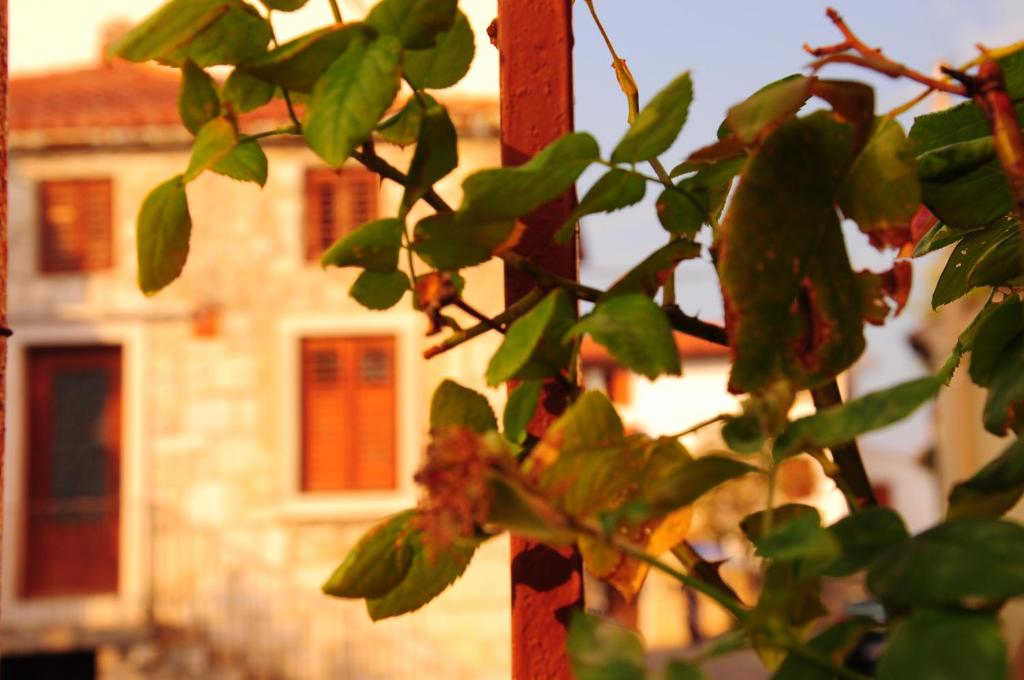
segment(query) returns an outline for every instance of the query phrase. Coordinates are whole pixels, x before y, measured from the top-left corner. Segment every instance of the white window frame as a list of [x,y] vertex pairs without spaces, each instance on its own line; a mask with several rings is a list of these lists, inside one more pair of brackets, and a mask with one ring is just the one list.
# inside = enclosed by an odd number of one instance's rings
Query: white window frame
[[[120,322],[20,324],[15,317],[12,324],[17,331],[9,340],[7,384],[7,426],[6,435],[7,467],[4,479],[4,516],[9,519],[3,534],[2,606],[5,620],[26,628],[64,625],[87,624],[90,629],[102,628],[121,629],[145,624],[150,583],[149,536],[145,533],[149,510],[145,504],[146,465],[142,436],[143,426],[144,384],[143,329],[140,325]],[[94,345],[115,345],[120,347],[122,360],[122,428],[119,548],[119,580],[117,593],[36,598],[22,598],[18,592],[22,565],[25,527],[20,509],[24,507],[27,469],[27,353],[31,347],[84,347]]]
[[[278,381],[279,413],[284,414],[279,450],[283,452],[283,515],[297,519],[373,519],[402,510],[415,503],[416,489],[412,479],[419,462],[423,438],[420,408],[423,403],[422,383],[417,338],[419,316],[409,312],[392,310],[387,312],[356,311],[326,318],[322,315],[286,318],[280,322],[279,345],[281,374]],[[396,448],[396,485],[393,490],[302,491],[302,389],[301,348],[303,339],[323,337],[364,337],[369,336],[392,336],[395,340]]]

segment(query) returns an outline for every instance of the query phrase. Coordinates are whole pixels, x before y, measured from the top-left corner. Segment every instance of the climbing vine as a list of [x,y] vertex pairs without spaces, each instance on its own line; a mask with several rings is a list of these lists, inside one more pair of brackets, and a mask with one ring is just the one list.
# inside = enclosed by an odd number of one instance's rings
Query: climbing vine
[[[439,94],[466,75],[475,53],[474,35],[456,0],[380,0],[362,21],[346,22],[332,0],[334,23],[283,44],[273,34],[274,13],[298,10],[308,0],[170,0],[111,48],[120,58],[181,68],[180,118],[195,138],[187,168],[152,191],[141,207],[137,227],[139,286],[151,295],[173,282],[187,262],[191,222],[185,186],[207,171],[263,185],[269,168],[261,143],[271,137],[300,137],[331,168],[355,161],[404,189],[395,215],[359,226],[323,253],[323,265],[359,269],[350,294],[368,309],[386,309],[407,301],[427,316],[429,334],[442,336],[428,358],[490,333],[504,336],[485,371],[488,385],[514,384],[500,421],[485,396],[447,380],[432,397],[429,446],[418,474],[422,501],[369,531],[323,586],[330,596],[364,599],[374,620],[423,607],[460,576],[481,544],[505,530],[557,545],[578,544],[588,570],[632,599],[652,568],[715,600],[736,622],[732,648],[751,645],[779,678],[1003,678],[1008,654],[996,619],[1003,604],[1024,593],[1024,527],[1001,518],[1024,495],[1024,448],[1015,437],[1024,425],[1024,307],[1022,303],[1024,188],[1024,45],[985,51],[964,67],[930,77],[867,46],[833,10],[828,13],[842,41],[806,50],[815,58],[807,71],[772,82],[728,110],[706,145],[667,165],[661,160],[683,129],[695,85],[685,72],[645,102],[591,0],[585,1],[612,55],[615,81],[626,98],[624,134],[605,152],[589,133],[568,133],[519,167],[479,170],[464,179],[460,204],[451,206],[433,187],[458,167],[456,130]],[[987,391],[983,426],[1011,439],[1003,454],[952,489],[944,521],[913,536],[895,511],[877,506],[856,445],[856,436],[900,421],[937,395],[959,369]],[[651,378],[682,373],[674,331],[729,346],[731,392],[745,396],[741,409],[700,424],[679,423],[683,433],[721,422],[729,451],[694,457],[677,438],[627,434],[611,401],[576,380],[581,340],[587,335],[633,372]],[[936,309],[981,288],[988,298],[937,373],[841,403],[835,379],[864,352],[864,327],[898,315],[908,298],[912,259],[956,243],[932,296]],[[514,251],[524,229],[518,219],[563,194],[592,166],[605,169],[554,237],[561,244],[574,238],[581,217],[634,205],[652,190],[666,242],[603,291],[561,278]],[[739,525],[762,564],[764,588],[756,601],[746,603],[686,541],[692,505],[712,490],[745,477],[772,487],[780,463],[798,454],[812,457],[848,499],[849,516],[827,527],[812,506],[769,504]],[[578,614],[569,631],[570,656],[578,678],[699,678],[699,667],[677,660],[650,675],[638,637],[592,615]],[[492,319],[465,302],[461,272],[497,258],[536,282],[533,291]],[[685,315],[676,304],[674,269],[681,261],[699,258],[714,262],[725,306],[725,328]],[[859,573],[885,613],[823,625],[822,582]],[[878,115],[871,86],[825,77],[836,62],[920,83],[922,95],[893,111]],[[840,225],[850,219],[892,263],[883,274],[853,270]],[[292,120],[279,130],[242,130],[241,115],[281,98]],[[907,133],[896,118],[936,90],[964,100],[946,111],[918,116]],[[845,659],[866,635],[880,631],[888,640],[876,668],[854,668]],[[569,400],[565,414],[544,431],[532,423],[543,393]],[[416,146],[408,168],[395,168],[374,151],[376,142]],[[811,391],[817,412],[793,420],[790,409],[800,391]],[[466,311],[480,323],[460,328],[450,309]],[[409,211],[423,202],[433,213],[413,223]],[[233,67],[222,83],[206,70],[219,64]]]

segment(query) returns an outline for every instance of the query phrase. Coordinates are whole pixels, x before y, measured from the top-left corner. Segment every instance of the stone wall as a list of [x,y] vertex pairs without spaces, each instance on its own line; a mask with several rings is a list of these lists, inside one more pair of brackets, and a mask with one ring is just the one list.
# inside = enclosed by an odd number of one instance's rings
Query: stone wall
[[[485,389],[480,375],[497,339],[487,336],[427,363],[419,355],[434,340],[423,337],[426,321],[410,308],[408,297],[396,309],[382,313],[365,311],[347,296],[354,272],[326,271],[303,259],[304,171],[319,161],[299,145],[267,145],[271,174],[264,190],[208,173],[187,187],[194,224],[190,257],[181,279],[153,298],[142,297],[135,284],[134,225],[138,207],[149,189],[185,168],[188,149],[93,150],[15,154],[11,176],[11,318],[14,328],[36,329],[45,339],[47,328],[130,329],[139,339],[138,354],[141,401],[131,413],[140,434],[137,450],[124,450],[142,470],[136,488],[126,490],[125,512],[138,514],[149,531],[141,543],[124,548],[151,553],[159,564],[141,564],[158,612],[161,597],[183,596],[184,589],[160,580],[179,578],[188,571],[189,542],[208,539],[181,537],[182,545],[164,542],[154,506],[174,513],[189,530],[217,540],[283,579],[313,593],[371,521],[416,501],[410,477],[424,445],[430,394],[447,377],[489,393],[500,407],[501,393]],[[298,378],[288,360],[304,328],[359,328],[368,324],[393,328],[408,341],[399,345],[398,368],[406,378],[399,438],[404,476],[398,493],[304,497],[294,483],[298,452],[295,397]],[[507,541],[497,540],[482,549],[465,577],[446,595],[398,625],[383,623],[379,630],[397,629],[381,655],[401,656],[411,634],[472,671],[468,678],[507,677],[508,664]],[[37,182],[43,179],[109,177],[113,180],[114,268],[87,275],[39,276],[36,265]],[[456,204],[462,175],[475,168],[500,164],[498,142],[492,134],[461,141],[460,171],[440,184],[439,191]],[[493,264],[468,270],[467,298],[476,307],[492,314],[501,308],[501,267]],[[397,186],[386,182],[381,189],[381,215],[394,214],[401,193]],[[271,603],[275,620],[311,615],[308,609],[291,612],[288,596]],[[410,152],[383,146],[378,151],[398,167],[408,166]],[[352,630],[333,630],[338,645],[360,645]],[[215,322],[213,334],[201,333],[196,317],[202,314]],[[218,568],[216,561],[195,568]]]

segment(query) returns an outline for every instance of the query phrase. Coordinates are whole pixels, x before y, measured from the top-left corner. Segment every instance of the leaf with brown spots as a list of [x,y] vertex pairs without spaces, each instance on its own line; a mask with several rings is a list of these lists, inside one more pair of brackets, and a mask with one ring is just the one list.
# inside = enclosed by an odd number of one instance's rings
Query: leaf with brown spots
[[785,123],[768,136],[747,163],[723,223],[718,243],[718,265],[734,362],[729,385],[733,392],[757,392],[779,378],[787,378],[798,388],[820,383],[847,368],[863,350],[860,289],[849,264],[834,203],[852,159],[853,128],[825,111]]

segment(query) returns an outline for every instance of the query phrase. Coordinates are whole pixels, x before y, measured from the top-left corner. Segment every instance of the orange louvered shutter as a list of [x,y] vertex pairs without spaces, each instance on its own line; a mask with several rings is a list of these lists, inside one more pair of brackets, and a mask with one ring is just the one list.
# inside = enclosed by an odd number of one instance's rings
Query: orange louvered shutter
[[378,215],[378,182],[375,174],[365,170],[347,169],[336,171],[326,168],[308,169],[306,176],[306,256],[308,260],[317,261],[325,250],[339,238],[364,223],[376,219]]
[[396,486],[396,409],[394,337],[309,338],[302,341],[302,488],[306,491],[328,491],[390,489]]
[[39,186],[39,258],[40,270],[45,273],[82,272],[109,268],[112,264],[111,199],[112,189],[110,180],[63,180],[41,182]]

